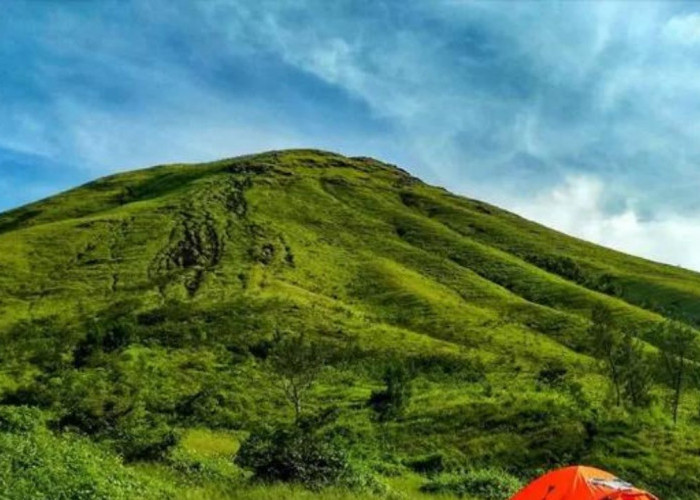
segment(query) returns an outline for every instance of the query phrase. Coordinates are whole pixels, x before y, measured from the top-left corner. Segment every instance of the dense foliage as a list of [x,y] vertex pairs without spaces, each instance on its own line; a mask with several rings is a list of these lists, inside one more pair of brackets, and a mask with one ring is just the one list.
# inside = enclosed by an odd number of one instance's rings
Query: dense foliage
[[113,176],[0,216],[0,497],[51,498],[311,498],[357,498],[399,494],[407,498],[439,494],[469,498],[501,498],[546,469],[575,463],[597,465],[650,490],[665,500],[700,500],[700,411],[697,324],[700,319],[700,274],[627,256],[561,235],[492,206],[428,186],[398,168],[370,159],[299,150],[267,153],[200,165],[171,165]]
[[369,403],[377,413],[380,421],[392,420],[397,418],[404,414],[408,406],[412,392],[411,383],[411,375],[406,367],[399,363],[394,363],[386,368],[383,378],[386,387],[381,390],[374,391],[370,398]]
[[166,498],[166,493],[137,478],[135,474],[125,469],[118,459],[84,439],[70,436],[58,437],[51,434],[45,427],[42,414],[25,407],[9,408],[4,406],[0,411],[0,486],[3,498],[23,500],[33,498],[72,499],[125,499],[141,497]]
[[303,418],[290,425],[283,425],[273,429],[265,428],[253,432],[242,444],[236,456],[236,463],[242,467],[253,471],[255,479],[262,481],[280,481],[298,483],[315,490],[334,485],[342,485],[352,489],[376,488],[375,480],[351,460],[352,450],[347,438],[347,430],[330,426],[329,420],[334,420],[333,412],[325,412],[319,416]]
[[502,471],[490,469],[476,469],[457,474],[437,477],[426,484],[422,489],[427,492],[434,493],[450,493],[460,497],[480,498],[486,500],[501,500],[506,499],[513,495],[522,487],[522,483],[516,478]]

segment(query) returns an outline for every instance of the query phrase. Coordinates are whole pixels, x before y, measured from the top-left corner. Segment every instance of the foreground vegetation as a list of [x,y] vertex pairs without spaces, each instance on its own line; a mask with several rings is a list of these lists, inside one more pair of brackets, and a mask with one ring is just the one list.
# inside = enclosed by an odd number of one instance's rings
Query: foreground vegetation
[[539,473],[561,465],[584,463],[607,469],[667,499],[700,499],[700,408],[696,325],[700,319],[700,274],[631,257],[564,236],[496,208],[428,186],[398,168],[369,159],[301,150],[268,153],[200,165],[171,165],[114,176],[0,216],[0,477],[0,496],[12,498],[446,498],[502,499]]

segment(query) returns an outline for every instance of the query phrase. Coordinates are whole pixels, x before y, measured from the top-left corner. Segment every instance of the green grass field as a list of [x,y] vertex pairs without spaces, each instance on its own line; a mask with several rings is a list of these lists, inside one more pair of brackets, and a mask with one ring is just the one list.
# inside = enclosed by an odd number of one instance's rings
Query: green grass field
[[[168,165],[107,177],[54,197],[0,215],[0,331],[2,335],[0,393],[6,417],[0,416],[0,487],[7,498],[43,498],[60,482],[62,498],[416,498],[453,498],[459,490],[429,493],[422,487],[477,471],[494,471],[522,483],[551,468],[580,462],[604,468],[651,490],[662,499],[700,500],[700,400],[695,373],[689,378],[675,426],[668,408],[670,389],[658,378],[649,408],[616,407],[608,381],[592,355],[588,331],[592,309],[601,303],[611,310],[620,329],[642,339],[651,357],[660,345],[654,328],[669,317],[694,325],[700,322],[700,274],[630,256],[558,233],[493,206],[429,186],[400,169],[369,158],[351,158],[314,150],[290,150],[247,156],[198,165]],[[343,354],[322,369],[303,410],[309,416],[336,407],[335,431],[342,433],[351,461],[376,487],[331,486],[314,491],[297,484],[257,482],[233,461],[241,443],[259,427],[287,425],[294,417],[265,361],[265,350],[277,331],[302,334]],[[382,385],[384,367],[397,362],[415,367],[412,395],[405,413],[381,423],[366,402]],[[562,372],[562,383],[542,383],[543,370],[554,365]],[[462,497],[489,499],[489,495],[465,492]]]

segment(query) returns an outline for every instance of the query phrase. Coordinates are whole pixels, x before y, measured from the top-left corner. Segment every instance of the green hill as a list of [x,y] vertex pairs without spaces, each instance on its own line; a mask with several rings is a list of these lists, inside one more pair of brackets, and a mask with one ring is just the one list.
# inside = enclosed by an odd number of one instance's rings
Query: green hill
[[[24,467],[49,480],[78,476],[96,487],[99,470],[71,468],[46,451],[63,446],[91,450],[99,460],[123,460],[124,490],[95,490],[85,498],[134,494],[191,498],[293,498],[314,495],[296,487],[250,485],[247,471],[232,462],[240,442],[262,426],[285,426],[294,416],[268,367],[278,334],[304,334],[306,341],[332,348],[333,354],[313,386],[303,412],[310,416],[337,407],[332,432],[341,433],[351,462],[376,484],[356,491],[432,498],[419,487],[458,492],[453,483],[480,472],[519,481],[558,465],[583,462],[612,470],[668,499],[700,499],[700,417],[695,381],[690,379],[675,426],[666,407],[670,391],[657,375],[650,408],[617,407],[592,349],[589,328],[592,309],[605,304],[622,330],[643,339],[651,360],[662,343],[657,326],[668,318],[681,318],[690,325],[700,321],[700,274],[615,252],[562,234],[490,205],[429,186],[399,168],[368,158],[354,158],[313,150],[289,150],[246,156],[199,165],[168,165],[107,177],[51,198],[0,215],[0,330],[3,334],[0,431],[13,450],[12,438],[32,447],[36,461],[28,465],[20,457],[0,459],[0,489]],[[410,366],[413,391],[406,411],[383,422],[366,402],[381,386],[386,365]],[[330,497],[357,496],[348,485],[316,493]],[[14,485],[17,499],[33,494]],[[487,494],[464,490],[475,498],[491,498]]]

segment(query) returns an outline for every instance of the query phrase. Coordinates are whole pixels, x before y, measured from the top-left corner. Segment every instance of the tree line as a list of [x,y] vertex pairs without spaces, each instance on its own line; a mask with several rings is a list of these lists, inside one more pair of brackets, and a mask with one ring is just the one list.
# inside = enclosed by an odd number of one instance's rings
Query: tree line
[[614,401],[617,406],[648,407],[653,400],[652,391],[654,384],[659,382],[668,386],[672,390],[669,405],[674,424],[678,422],[679,410],[684,393],[697,371],[700,351],[695,330],[685,322],[674,319],[669,319],[657,324],[647,336],[654,341],[655,349],[641,341],[630,328],[623,326],[620,321],[616,320],[611,310],[601,303],[593,309],[588,333],[591,344],[591,352],[597,359],[611,386],[614,396]]

